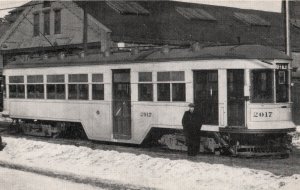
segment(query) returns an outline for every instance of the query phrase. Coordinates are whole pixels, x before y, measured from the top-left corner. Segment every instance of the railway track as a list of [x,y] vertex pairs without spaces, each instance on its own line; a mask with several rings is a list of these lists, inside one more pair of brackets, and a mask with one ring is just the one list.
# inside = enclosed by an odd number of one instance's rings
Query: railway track
[[[158,157],[157,156],[165,158],[184,158],[182,159],[190,158],[186,156],[186,151],[170,149],[167,146],[161,145],[157,143],[153,144],[148,144],[150,143],[139,145],[109,142],[98,141],[94,141],[86,139],[74,138],[75,137],[68,138],[64,138],[56,137],[58,138],[39,136],[32,136],[24,134],[20,132],[10,131],[9,129],[10,123],[6,122],[0,122],[0,132],[1,136],[5,137],[24,138],[31,140],[39,141],[56,144],[65,145],[81,146],[86,147],[93,149],[108,150],[113,150],[121,152],[131,153],[138,154],[146,154],[151,156]],[[265,154],[260,155],[256,156],[250,156],[247,154],[243,156],[217,155],[213,153],[201,153],[201,155],[205,155],[211,157],[211,156],[218,157],[229,157],[252,158],[288,158],[284,156],[276,156]]]
[[170,150],[163,147],[155,146],[151,146],[147,147],[143,146],[137,146],[112,143],[102,142],[98,142],[88,140],[68,139],[41,137],[30,136],[19,134],[9,134],[5,126],[0,122],[0,133],[5,142],[5,137],[20,138],[24,138],[29,140],[46,142],[54,144],[63,145],[81,146],[90,148],[96,150],[101,150],[116,151],[122,153],[129,153],[137,155],[145,155],[150,156],[154,158],[161,158],[173,160],[187,160],[195,162],[202,162],[210,164],[219,164],[226,165],[230,167],[252,168],[253,169],[265,170],[273,173],[279,175],[285,175],[287,176],[300,173],[300,149],[297,147],[293,147],[293,150],[289,158],[283,159],[274,159],[271,157],[260,157],[249,159],[242,158],[229,156],[209,154],[201,154],[195,157],[187,157],[186,152],[180,151]]

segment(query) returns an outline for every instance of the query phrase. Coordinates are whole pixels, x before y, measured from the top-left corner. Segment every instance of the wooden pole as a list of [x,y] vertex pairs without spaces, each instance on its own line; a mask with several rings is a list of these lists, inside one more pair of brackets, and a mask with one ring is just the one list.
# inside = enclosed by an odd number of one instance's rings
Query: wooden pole
[[87,51],[87,43],[88,33],[87,35],[88,30],[88,26],[87,11],[86,4],[85,4],[83,9],[84,13],[83,26],[83,50],[85,54]]
[[291,56],[291,48],[290,33],[290,19],[289,0],[285,0],[285,26],[286,32],[285,30],[286,36],[286,54],[289,56]]

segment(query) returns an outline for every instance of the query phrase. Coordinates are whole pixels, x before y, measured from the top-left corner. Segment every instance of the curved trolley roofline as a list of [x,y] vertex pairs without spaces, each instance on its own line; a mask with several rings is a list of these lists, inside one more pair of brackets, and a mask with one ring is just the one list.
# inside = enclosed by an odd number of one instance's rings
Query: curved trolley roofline
[[123,64],[138,63],[151,63],[158,62],[181,61],[211,60],[219,60],[226,59],[261,60],[266,63],[272,65],[275,60],[282,60],[285,62],[291,62],[291,57],[278,50],[266,46],[258,45],[239,45],[237,46],[225,46],[205,47],[196,49],[190,48],[172,48],[167,46],[145,50],[137,51],[134,50],[130,51],[125,51],[109,52],[90,54],[82,56],[74,54],[70,55],[49,55],[42,57],[31,58],[27,56],[16,56],[14,61],[9,61],[4,67],[4,69],[25,68],[48,67],[65,67],[70,66],[93,65]]

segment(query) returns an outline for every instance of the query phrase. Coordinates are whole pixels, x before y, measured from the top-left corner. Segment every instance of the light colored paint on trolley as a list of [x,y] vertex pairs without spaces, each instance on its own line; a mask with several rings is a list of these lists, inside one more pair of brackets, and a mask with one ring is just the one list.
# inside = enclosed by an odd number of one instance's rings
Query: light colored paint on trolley
[[[5,69],[4,72],[7,80],[9,76],[28,75],[38,75],[65,74],[66,84],[68,84],[68,74],[89,74],[89,89],[91,89],[91,74],[96,73],[103,73],[104,92],[104,100],[91,100],[91,96],[86,100],[67,100],[68,94],[65,100],[51,100],[43,99],[39,100],[21,99],[4,99],[5,110],[8,110],[11,118],[23,118],[45,120],[70,121],[81,122],[89,139],[105,141],[113,141],[140,144],[152,127],[182,129],[181,122],[182,115],[187,109],[188,103],[194,101],[193,78],[193,71],[200,70],[218,70],[218,78],[219,82],[218,89],[219,93],[218,97],[219,109],[219,126],[213,126],[204,125],[202,130],[213,131],[218,131],[220,127],[227,127],[227,69],[241,69],[245,70],[245,83],[244,90],[246,96],[250,94],[250,84],[249,73],[251,69],[276,69],[276,63],[290,63],[290,60],[272,60],[267,62],[253,59],[220,59],[216,60],[204,60],[161,62],[145,63],[119,64],[93,65],[88,64],[79,66],[50,67],[15,69]],[[131,93],[131,108],[132,112],[131,119],[131,128],[132,138],[128,140],[113,139],[112,96],[112,69],[130,69]],[[268,129],[272,128],[281,129],[294,127],[291,121],[291,103],[274,103],[254,104],[246,102],[246,127],[249,129]],[[156,79],[157,72],[162,72],[165,71],[185,71],[186,97],[186,102],[165,102],[157,101],[157,77]],[[144,102],[138,101],[138,72],[152,72],[154,101],[150,102]],[[257,120],[253,119],[253,113],[255,110],[259,112],[267,110],[274,112],[272,119],[263,120]],[[142,113],[151,113],[151,117],[144,117]],[[27,82],[25,76],[25,92]],[[66,92],[68,92],[68,85],[66,85]],[[283,121],[285,125],[281,125]]]

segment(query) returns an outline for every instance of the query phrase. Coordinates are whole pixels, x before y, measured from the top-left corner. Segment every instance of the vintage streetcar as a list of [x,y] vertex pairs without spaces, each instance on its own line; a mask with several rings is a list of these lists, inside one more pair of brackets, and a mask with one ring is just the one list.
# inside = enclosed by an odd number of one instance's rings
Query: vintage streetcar
[[4,67],[3,73],[5,80],[6,93],[4,97],[4,113],[13,120],[13,126],[20,128],[26,134],[44,136],[61,136],[71,133],[75,133],[79,136],[92,140],[134,144],[140,144],[149,140],[154,140],[172,149],[178,149],[185,150],[181,121],[183,114],[189,103],[194,102],[197,113],[205,119],[202,127],[200,152],[226,153],[243,156],[284,155],[289,154],[291,140],[288,134],[295,129],[291,111],[292,106],[290,89],[291,75],[291,58],[279,51],[260,45],[249,45],[202,47],[196,43],[190,47],[181,48],[166,46],[160,47],[136,48],[107,51],[102,53],[65,55],[61,53],[58,55],[50,54],[39,57],[16,57],[7,61]]

